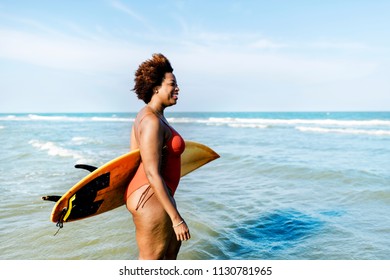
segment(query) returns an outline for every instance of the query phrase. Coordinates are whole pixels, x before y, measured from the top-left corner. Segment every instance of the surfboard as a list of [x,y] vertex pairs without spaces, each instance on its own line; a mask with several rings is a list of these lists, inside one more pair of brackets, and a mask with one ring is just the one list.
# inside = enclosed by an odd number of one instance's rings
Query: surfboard
[[[124,193],[129,183],[135,174],[141,160],[139,150],[134,150],[110,161],[98,168],[88,165],[77,165],[74,167],[85,169],[91,172],[72,187],[63,196],[48,196],[42,197],[42,199],[56,202],[51,214],[51,221],[57,223],[57,226],[61,228],[64,222],[70,222],[79,220],[98,215],[124,205]],[[185,141],[186,147],[181,157],[181,177],[220,157],[217,153],[205,145],[192,141]]]

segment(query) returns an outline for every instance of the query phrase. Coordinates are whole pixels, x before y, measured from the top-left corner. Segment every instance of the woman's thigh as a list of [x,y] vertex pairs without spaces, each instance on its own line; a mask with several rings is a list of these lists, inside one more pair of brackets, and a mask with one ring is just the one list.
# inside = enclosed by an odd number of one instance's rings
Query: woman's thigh
[[[152,189],[147,190],[147,186],[144,186],[135,192],[128,198],[127,207],[132,214],[136,230],[136,234],[137,244],[139,248],[139,259],[161,259],[165,258],[168,252],[171,259],[172,251],[178,251],[175,240],[172,240],[174,233],[171,221],[168,215],[154,194]],[[144,196],[144,202],[140,205],[140,200],[145,192],[146,190],[148,195]]]

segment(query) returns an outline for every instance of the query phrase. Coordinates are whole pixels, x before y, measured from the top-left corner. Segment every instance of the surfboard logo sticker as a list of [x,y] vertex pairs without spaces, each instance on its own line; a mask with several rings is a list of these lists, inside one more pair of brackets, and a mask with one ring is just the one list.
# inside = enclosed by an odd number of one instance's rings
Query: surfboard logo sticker
[[68,218],[71,212],[73,206],[72,205],[73,202],[76,198],[76,194],[72,196],[69,201],[69,205],[66,213],[64,217],[61,222],[66,222],[66,221]]

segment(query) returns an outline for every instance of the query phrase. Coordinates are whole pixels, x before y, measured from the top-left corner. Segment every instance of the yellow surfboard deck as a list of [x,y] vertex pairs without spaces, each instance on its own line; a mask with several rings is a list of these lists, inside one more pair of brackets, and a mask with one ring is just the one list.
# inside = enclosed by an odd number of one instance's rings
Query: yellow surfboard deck
[[[135,150],[110,161],[92,172],[81,180],[65,193],[56,203],[51,214],[51,221],[56,223],[62,227],[62,223],[74,221],[90,217],[109,211],[118,207],[124,205],[124,193],[129,183],[135,174],[140,162],[140,155],[139,150]],[[186,147],[181,158],[181,176],[184,176],[213,160],[219,158],[218,154],[208,147],[202,144],[191,141],[186,141]]]

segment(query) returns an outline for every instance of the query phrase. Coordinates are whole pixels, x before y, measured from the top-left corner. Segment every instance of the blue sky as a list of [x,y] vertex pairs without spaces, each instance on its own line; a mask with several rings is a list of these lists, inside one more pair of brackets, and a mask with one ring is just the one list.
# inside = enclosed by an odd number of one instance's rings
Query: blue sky
[[174,111],[313,111],[390,110],[390,1],[369,0],[319,1],[258,0],[214,1],[191,0],[143,1],[108,0],[60,1],[11,1],[0,0],[0,112],[134,112],[144,105],[132,91],[134,73],[139,64],[156,52],[161,52],[170,59],[181,90],[178,104]]

